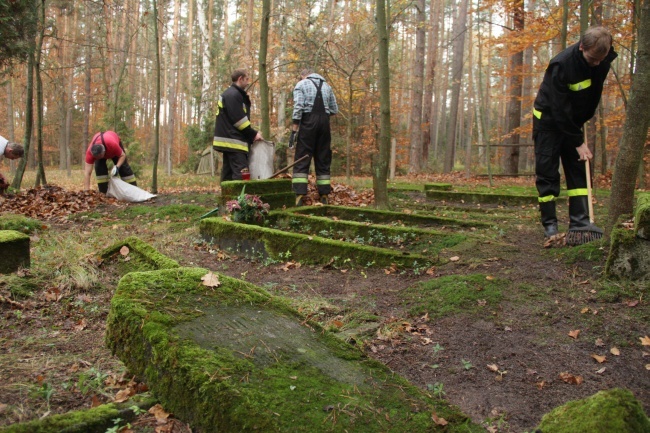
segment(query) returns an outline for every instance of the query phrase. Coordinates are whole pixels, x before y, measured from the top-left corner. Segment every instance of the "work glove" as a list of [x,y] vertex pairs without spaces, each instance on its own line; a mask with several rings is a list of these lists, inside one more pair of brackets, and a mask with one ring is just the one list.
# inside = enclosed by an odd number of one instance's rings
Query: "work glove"
[[289,149],[293,149],[294,148],[296,143],[296,139],[297,131],[291,131],[290,138],[289,136],[289,141],[288,145]]
[[118,166],[115,165],[112,170],[111,172],[111,176],[113,177],[118,175],[119,171],[119,170]]

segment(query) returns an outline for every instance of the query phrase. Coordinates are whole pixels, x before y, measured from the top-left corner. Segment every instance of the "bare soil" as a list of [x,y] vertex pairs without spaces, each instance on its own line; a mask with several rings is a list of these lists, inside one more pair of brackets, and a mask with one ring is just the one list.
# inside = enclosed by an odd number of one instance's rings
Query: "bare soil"
[[[650,414],[650,348],[641,345],[640,338],[650,334],[650,306],[647,300],[648,288],[626,283],[602,283],[605,254],[596,259],[577,254],[570,248],[543,249],[543,237],[536,220],[536,212],[525,211],[517,222],[504,222],[498,240],[480,242],[470,250],[444,252],[445,257],[458,256],[460,260],[436,267],[430,273],[378,268],[337,269],[325,266],[307,266],[291,261],[269,264],[240,257],[230,252],[219,251],[199,239],[197,227],[189,228],[183,238],[161,250],[184,266],[200,266],[257,284],[272,293],[293,299],[308,316],[335,328],[352,312],[361,311],[379,317],[367,334],[348,340],[421,388],[450,401],[491,432],[531,432],[545,413],[557,406],[616,386],[630,389]],[[120,362],[105,349],[103,341],[111,291],[59,290],[43,282],[29,299],[13,299],[22,305],[0,302],[0,426],[85,407],[110,400],[131,378]],[[475,313],[462,312],[433,321],[427,314],[412,316],[401,292],[418,283],[447,275],[479,274],[510,281],[500,303],[483,305]],[[95,223],[82,221],[51,227],[48,231],[63,235],[92,230]],[[118,281],[108,264],[99,267],[103,286],[115,287]],[[155,207],[183,201],[182,194],[157,197],[149,206]],[[136,230],[141,239],[154,243],[160,233],[149,231],[145,225]],[[154,431],[151,422],[142,418],[132,426],[135,431]],[[0,286],[0,293],[8,300],[8,286]],[[111,208],[97,208],[109,217]],[[591,355],[606,356],[602,364]],[[618,286],[619,294],[609,294]],[[179,424],[177,431],[189,428]]]

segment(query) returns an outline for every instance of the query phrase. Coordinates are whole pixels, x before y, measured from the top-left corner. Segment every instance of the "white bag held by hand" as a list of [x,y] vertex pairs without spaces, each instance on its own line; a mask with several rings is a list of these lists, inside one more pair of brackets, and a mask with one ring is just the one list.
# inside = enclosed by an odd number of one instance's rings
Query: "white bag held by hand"
[[140,202],[148,200],[156,196],[138,187],[123,181],[116,177],[109,178],[107,196],[115,198],[119,200],[131,202]]
[[271,177],[273,173],[273,164],[275,149],[274,143],[266,140],[261,140],[260,141],[256,141],[250,146],[249,159],[250,180],[256,180],[267,179]]

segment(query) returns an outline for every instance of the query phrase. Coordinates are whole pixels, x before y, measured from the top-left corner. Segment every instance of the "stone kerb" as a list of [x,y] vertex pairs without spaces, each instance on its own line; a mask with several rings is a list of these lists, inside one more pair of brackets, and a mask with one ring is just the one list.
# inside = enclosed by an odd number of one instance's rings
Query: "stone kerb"
[[429,215],[421,215],[414,213],[406,213],[365,208],[337,206],[307,206],[290,209],[286,213],[293,213],[320,216],[362,222],[370,222],[374,224],[392,224],[399,222],[420,227],[444,227],[483,228],[489,227],[493,224],[475,220],[466,220],[433,216]]
[[424,192],[432,190],[439,191],[451,191],[452,189],[452,184],[448,183],[428,183],[424,185]]
[[264,180],[236,181],[227,181],[221,182],[221,194],[218,201],[222,213],[226,212],[225,205],[227,201],[236,199],[240,194],[243,188],[245,188],[245,193],[259,196],[262,201],[269,204],[272,210],[295,206],[295,195],[292,191],[291,186],[291,179],[268,179]]
[[[100,253],[100,257],[105,260],[116,258],[118,261],[118,270],[121,276],[134,270],[138,271],[174,268],[179,267],[179,263],[162,254],[149,244],[134,236],[131,236],[117,242],[105,249]],[[123,247],[128,247],[124,251],[125,255],[122,255]]]
[[22,267],[30,267],[30,237],[23,233],[13,230],[0,230],[0,257],[3,257],[0,261],[0,273],[5,274],[15,272]]
[[513,206],[534,205],[539,201],[537,196],[506,194],[496,194],[472,192],[460,192],[433,190],[426,190],[426,195],[427,199],[432,200],[455,202],[461,202],[475,204],[485,204],[509,206]]
[[234,251],[252,258],[260,259],[271,258],[275,260],[281,260],[288,255],[306,264],[330,264],[334,259],[360,266],[388,266],[392,264],[405,267],[425,266],[433,260],[419,254],[407,254],[397,251],[314,236],[295,233],[287,231],[231,222],[218,217],[202,219],[200,223],[199,229],[203,238],[210,242],[214,242],[219,248]]
[[130,273],[121,279],[111,304],[106,337],[108,346],[125,364],[130,372],[144,378],[164,407],[199,432],[369,432],[428,432],[437,430],[432,414],[449,421],[446,432],[483,431],[454,407],[439,399],[433,399],[382,365],[298,314],[284,301],[249,283],[219,275],[220,287],[207,287],[201,282],[208,270],[195,268],[177,268],[155,271]]
[[629,230],[619,227],[612,230],[610,241],[610,249],[604,273],[609,277],[615,277],[636,280],[650,280],[650,193],[643,193],[638,197],[634,217],[634,230]]

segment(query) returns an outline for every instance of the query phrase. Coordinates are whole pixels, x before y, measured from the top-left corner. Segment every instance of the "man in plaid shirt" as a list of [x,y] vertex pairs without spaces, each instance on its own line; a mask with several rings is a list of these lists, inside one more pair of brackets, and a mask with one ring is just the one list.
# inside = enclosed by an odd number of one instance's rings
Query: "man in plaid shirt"
[[302,79],[295,87],[293,92],[294,104],[292,119],[292,130],[289,142],[291,147],[297,143],[294,160],[298,160],[305,155],[310,156],[294,166],[292,184],[293,189],[296,194],[296,206],[302,206],[304,197],[307,193],[309,167],[313,156],[315,166],[317,187],[320,197],[321,203],[328,204],[327,196],[331,192],[330,177],[330,168],[332,159],[330,121],[329,117],[338,113],[337,102],[332,90],[321,75],[315,73],[310,69],[304,69],[300,75]]

